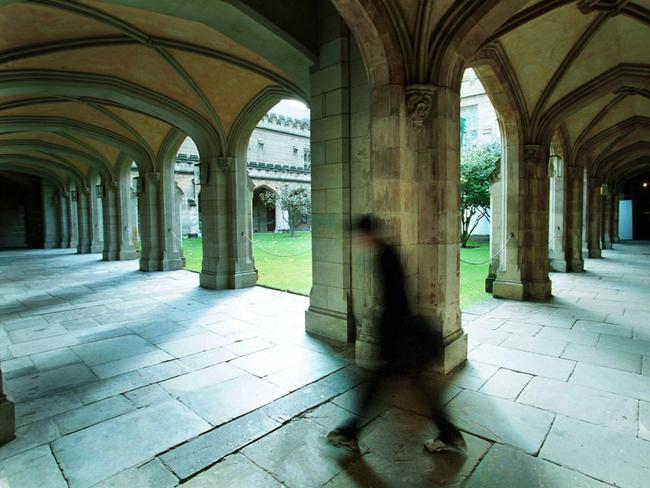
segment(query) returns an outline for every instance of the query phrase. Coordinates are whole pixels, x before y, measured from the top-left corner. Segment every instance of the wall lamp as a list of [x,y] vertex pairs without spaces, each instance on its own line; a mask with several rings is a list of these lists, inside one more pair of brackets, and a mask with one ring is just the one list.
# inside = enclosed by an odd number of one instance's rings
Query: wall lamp
[[78,194],[77,190],[71,190],[70,193],[71,201],[76,202],[78,201]]
[[134,178],[133,177],[134,189],[135,192],[137,196],[141,195],[144,191],[144,185],[143,178],[139,176]]
[[103,184],[98,184],[96,185],[97,197],[99,199],[103,199],[105,195],[105,188]]
[[557,155],[550,155],[549,158],[549,177],[561,178],[563,173],[563,162],[561,158]]

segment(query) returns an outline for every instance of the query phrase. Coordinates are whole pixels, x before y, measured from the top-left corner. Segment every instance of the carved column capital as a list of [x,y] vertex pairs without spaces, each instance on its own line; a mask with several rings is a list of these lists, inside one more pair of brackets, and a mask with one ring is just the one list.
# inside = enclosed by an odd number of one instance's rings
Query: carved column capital
[[148,183],[157,185],[160,184],[161,180],[161,176],[160,172],[151,172],[146,175],[148,182]]
[[418,131],[420,131],[431,114],[433,105],[433,97],[437,88],[437,86],[425,84],[414,84],[406,86],[405,91],[407,111],[410,123]]
[[220,169],[225,172],[234,166],[234,157],[228,156],[217,157],[217,164]]
[[115,180],[112,180],[108,182],[108,188],[112,190],[117,191],[119,188],[119,182]]

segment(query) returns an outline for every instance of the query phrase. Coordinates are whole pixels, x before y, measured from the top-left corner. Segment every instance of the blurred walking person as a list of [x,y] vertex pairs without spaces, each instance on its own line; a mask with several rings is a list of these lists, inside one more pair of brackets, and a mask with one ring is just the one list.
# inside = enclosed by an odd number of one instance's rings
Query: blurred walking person
[[383,238],[378,222],[370,214],[359,218],[353,227],[355,245],[375,251],[378,276],[382,286],[382,312],[377,324],[378,328],[381,364],[371,372],[360,400],[359,416],[354,416],[328,434],[327,440],[336,447],[342,447],[352,450],[358,450],[359,420],[368,414],[385,380],[396,375],[412,374],[430,404],[432,419],[440,431],[439,437],[425,441],[425,447],[432,452],[441,452],[450,450],[465,451],[465,442],[461,433],[449,420],[443,411],[442,398],[444,387],[433,387],[423,376],[424,368],[437,359],[442,350],[440,340],[426,319],[421,317],[413,316],[407,298],[404,275],[398,254]]

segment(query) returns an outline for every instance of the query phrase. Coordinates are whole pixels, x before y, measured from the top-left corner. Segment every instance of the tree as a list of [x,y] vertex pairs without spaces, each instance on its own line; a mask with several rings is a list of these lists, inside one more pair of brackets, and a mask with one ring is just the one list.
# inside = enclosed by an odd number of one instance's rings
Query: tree
[[292,185],[283,185],[276,192],[268,191],[260,194],[260,198],[265,206],[269,208],[280,206],[283,218],[289,226],[290,236],[294,238],[296,229],[299,225],[308,221],[311,211],[311,199],[310,192],[308,188]]
[[461,176],[461,225],[462,229],[461,246],[465,248],[472,233],[483,217],[489,220],[490,193],[489,191],[490,177],[494,170],[501,153],[501,149],[498,141],[478,147],[461,158],[460,172]]

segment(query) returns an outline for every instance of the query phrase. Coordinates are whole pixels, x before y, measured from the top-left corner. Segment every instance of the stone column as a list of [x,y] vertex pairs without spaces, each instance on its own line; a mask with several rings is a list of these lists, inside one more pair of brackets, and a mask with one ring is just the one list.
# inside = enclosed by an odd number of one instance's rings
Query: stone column
[[558,272],[568,272],[568,264],[566,259],[565,238],[566,188],[563,167],[564,163],[561,159],[551,158],[549,161],[549,169],[552,169],[549,182],[550,187],[549,198],[549,266],[550,270]]
[[69,190],[66,194],[67,205],[66,206],[67,213],[67,217],[69,224],[69,231],[67,244],[66,248],[76,248],[78,245],[79,228],[78,227],[78,217],[77,202],[72,200],[71,192]]
[[497,278],[493,285],[493,293],[495,297],[515,299],[543,299],[551,296],[551,282],[548,276],[549,267],[548,252],[548,206],[549,190],[548,167],[548,147],[540,145],[526,145],[517,150],[510,147],[505,148],[504,153],[507,160],[506,205],[507,212],[506,229],[510,240],[505,251],[500,268],[497,272]]
[[[356,331],[351,306],[350,215],[350,92],[349,31],[332,7],[323,8],[319,26],[320,56],[311,73],[311,104],[312,208],[312,258],[313,280],[309,307],[306,313],[306,331],[344,342],[354,342]],[[359,351],[364,348],[357,341],[357,361],[363,361],[364,353]],[[367,91],[362,95],[368,97]]]
[[501,160],[498,160],[496,167],[490,177],[490,211],[491,215],[490,224],[490,256],[497,256],[490,261],[488,275],[485,281],[485,291],[489,293],[493,293],[493,284],[497,277],[497,271],[499,268],[501,256],[499,253],[504,242],[503,235],[504,206],[503,195],[503,181],[501,167]]
[[2,372],[0,369],[0,445],[7,443],[15,438],[15,415],[14,404],[10,401],[9,401],[4,393],[2,378]]
[[[413,243],[411,249],[405,249],[407,277],[409,272],[415,274],[414,298],[418,314],[434,318],[434,322],[440,326],[439,333],[444,349],[438,369],[444,373],[449,372],[465,361],[467,354],[467,336],[462,329],[459,303],[460,269],[460,150],[459,130],[460,116],[460,93],[445,87],[438,87],[430,92],[426,87],[416,86],[406,87],[406,107],[409,118],[408,142],[417,150],[414,167],[409,164],[410,154],[403,154],[400,160],[402,180],[406,179],[410,184],[403,185],[401,197],[402,241],[403,247]],[[429,97],[433,97],[430,120],[425,117]],[[411,214],[414,201],[414,194],[417,199],[417,212]]]
[[600,183],[598,179],[594,178],[589,178],[588,189],[589,199],[587,209],[587,231],[588,235],[587,240],[588,258],[601,258],[601,228],[602,220],[601,215],[602,197],[600,193]]
[[138,223],[138,197],[135,195],[131,185],[131,177],[130,172],[121,178],[118,190],[116,192],[116,197],[117,201],[116,205],[117,215],[116,222],[119,228],[118,232],[119,246],[117,259],[122,260],[128,260],[137,259],[139,255],[137,248],[139,238]]
[[89,186],[88,205],[88,214],[90,246],[90,253],[99,253],[103,252],[103,226],[102,203],[98,197],[97,186],[93,184]]
[[59,223],[59,200],[55,186],[49,180],[41,180],[41,200],[43,220],[43,240],[42,247],[46,249],[57,248],[60,241],[59,234],[60,230]]
[[110,261],[119,259],[120,237],[118,197],[119,188],[117,181],[111,181],[104,185],[104,193],[102,201],[103,219],[103,235],[104,239],[103,260]]
[[256,275],[249,239],[253,239],[250,233],[251,203],[245,156],[236,158],[232,157],[220,157],[202,158],[200,167],[201,177],[201,210],[203,245],[203,260],[200,281],[202,287],[213,289],[240,288],[254,286],[256,282]]
[[619,219],[619,209],[620,195],[617,191],[612,200],[612,207],[611,230],[610,232],[612,243],[616,243],[620,242],[618,231]]
[[89,200],[90,193],[88,187],[82,187],[77,190],[77,209],[78,231],[78,253],[82,254],[91,253],[91,236],[90,223]]
[[583,167],[568,165],[566,168],[566,208],[564,220],[565,224],[564,243],[567,267],[567,271],[572,272],[581,272],[585,269],[582,255],[583,239]]
[[612,196],[610,192],[606,191],[602,197],[602,222],[601,226],[602,230],[602,249],[612,249],[611,233],[612,209],[613,204],[612,200]]
[[527,178],[524,186],[527,190],[521,195],[525,205],[526,212],[523,220],[525,224],[522,230],[522,247],[521,252],[522,276],[526,289],[526,296],[535,299],[543,299],[551,296],[551,282],[549,278],[548,255],[548,200],[549,194],[548,161],[548,147],[539,145],[526,145],[524,149],[524,160],[527,172]]
[[58,238],[58,248],[68,248],[70,239],[70,222],[68,218],[69,213],[68,210],[68,201],[67,192],[63,192],[59,191],[56,195],[58,202],[58,207],[57,218],[59,231]]

